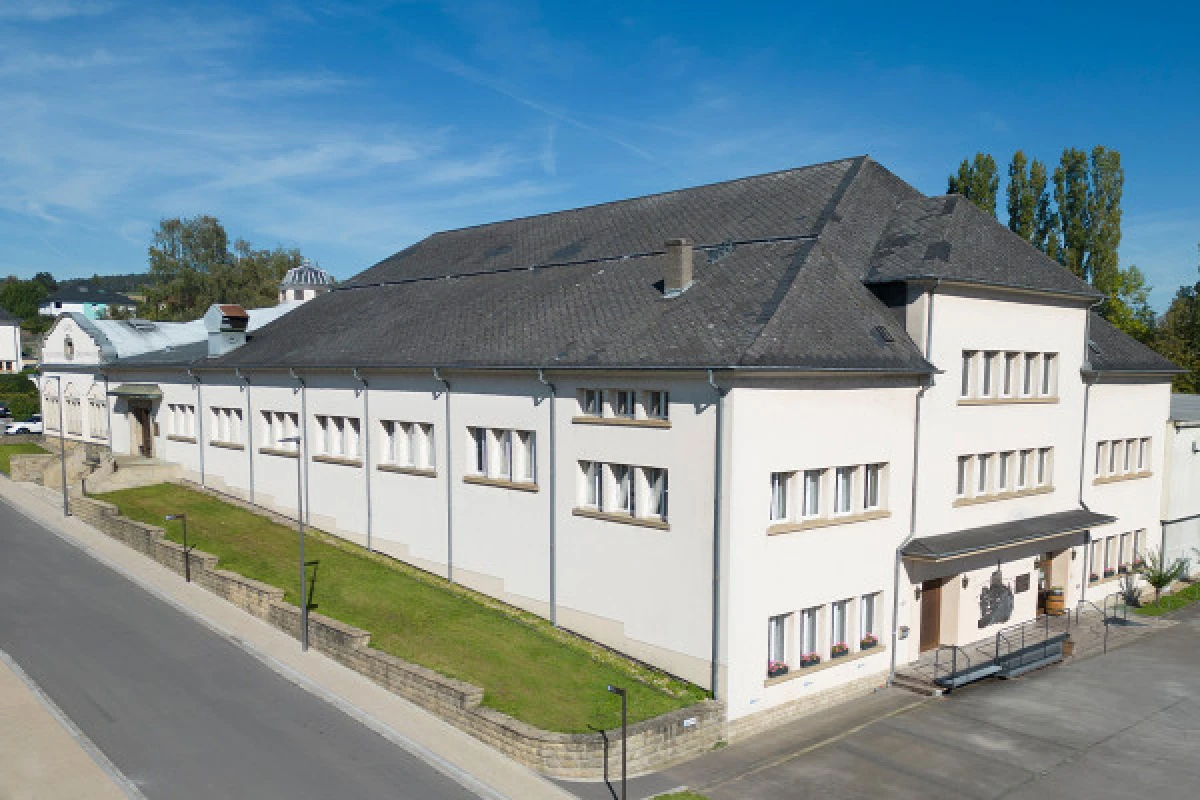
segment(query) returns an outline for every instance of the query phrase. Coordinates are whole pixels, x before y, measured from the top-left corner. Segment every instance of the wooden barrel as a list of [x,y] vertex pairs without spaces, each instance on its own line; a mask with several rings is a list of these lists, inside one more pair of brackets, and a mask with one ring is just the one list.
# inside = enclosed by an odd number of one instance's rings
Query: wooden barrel
[[1049,589],[1045,601],[1045,613],[1049,615],[1062,615],[1065,611],[1065,596],[1062,589]]

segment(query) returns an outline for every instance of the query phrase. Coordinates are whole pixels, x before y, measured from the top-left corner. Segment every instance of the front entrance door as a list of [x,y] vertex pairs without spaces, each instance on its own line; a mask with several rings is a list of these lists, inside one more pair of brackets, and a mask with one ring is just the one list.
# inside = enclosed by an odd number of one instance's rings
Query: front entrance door
[[941,590],[947,579],[942,578],[923,582],[921,597],[921,614],[920,651],[924,652],[936,648],[940,643]]
[[138,455],[151,459],[154,455],[154,449],[153,424],[150,410],[147,406],[131,406],[131,410],[135,424],[131,433],[132,454]]

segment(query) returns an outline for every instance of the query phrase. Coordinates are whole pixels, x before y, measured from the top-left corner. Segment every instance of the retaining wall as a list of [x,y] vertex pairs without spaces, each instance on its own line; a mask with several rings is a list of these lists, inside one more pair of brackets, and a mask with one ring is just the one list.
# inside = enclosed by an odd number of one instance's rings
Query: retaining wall
[[[309,613],[310,646],[447,721],[530,768],[552,777],[597,780],[603,775],[604,759],[608,757],[610,774],[619,774],[621,753],[619,730],[601,733],[569,734],[545,731],[482,705],[483,689],[369,647],[370,633],[316,613]],[[712,749],[725,735],[725,715],[722,703],[707,701],[630,726],[628,768],[631,775],[647,772]],[[298,639],[300,630],[300,608],[284,601],[284,590],[217,568],[218,557],[194,550],[190,553],[192,581]],[[163,529],[121,517],[114,505],[89,498],[72,497],[72,514],[179,574],[184,574],[183,547],[165,539]]]

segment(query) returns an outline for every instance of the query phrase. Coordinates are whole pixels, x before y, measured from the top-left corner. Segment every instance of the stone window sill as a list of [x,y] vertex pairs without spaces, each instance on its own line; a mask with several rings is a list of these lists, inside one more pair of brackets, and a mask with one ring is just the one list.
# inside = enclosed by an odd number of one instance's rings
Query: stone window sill
[[608,512],[583,507],[573,509],[573,515],[587,518],[661,530],[671,530],[668,522],[656,517],[638,517],[620,513]]
[[376,468],[380,471],[401,474],[428,477],[436,477],[436,470],[429,468],[424,468],[394,464],[386,463],[380,463]]
[[646,419],[619,417],[585,416],[576,416],[571,421],[576,424],[597,425],[668,429],[672,427],[672,423],[667,419],[650,418]]
[[362,463],[361,459],[329,455],[315,455],[311,458],[314,462],[353,467],[361,467]]
[[770,525],[767,531],[768,535],[775,535],[833,526],[887,518],[891,516],[891,512],[883,509],[847,514],[809,519],[796,522],[781,522]]
[[1099,485],[1127,481],[1151,477],[1153,473],[1148,470],[1135,472],[1101,476],[1093,480],[1093,485]]
[[1016,397],[979,397],[959,398],[957,402],[959,406],[1010,405],[1031,404],[1055,404],[1059,402],[1059,396],[1038,396],[1024,397],[1018,396]]
[[887,651],[886,645],[881,644],[866,650],[860,650],[838,658],[827,658],[817,665],[789,670],[786,674],[771,678],[767,678],[764,682],[764,687],[770,687],[819,672],[828,669],[844,665],[874,655]]
[[245,449],[244,445],[230,442],[214,441],[209,441],[210,446],[217,448],[241,451]]
[[166,438],[169,441],[184,443],[195,444],[197,441],[196,437],[192,436],[187,436],[172,434],[168,434]]
[[288,458],[298,458],[298,451],[289,449],[269,447],[264,446],[259,448],[259,454],[276,456]]
[[951,505],[956,508],[984,503],[1007,500],[1050,493],[1054,491],[1053,485],[1044,486],[1005,492],[1001,492],[977,496],[958,498]]
[[467,475],[463,477],[463,482],[469,484],[529,492],[537,492],[540,490],[538,485],[534,482],[516,481],[500,478],[495,478],[479,475]]

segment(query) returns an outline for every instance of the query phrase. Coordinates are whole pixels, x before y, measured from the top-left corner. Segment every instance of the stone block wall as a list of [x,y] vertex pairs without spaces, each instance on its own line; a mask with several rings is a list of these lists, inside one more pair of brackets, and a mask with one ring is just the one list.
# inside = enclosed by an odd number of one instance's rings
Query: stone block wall
[[[607,757],[610,775],[619,774],[621,757],[620,732],[573,734],[545,731],[482,705],[485,690],[369,647],[370,633],[317,613],[309,613],[309,646],[425,709],[530,768],[552,777],[596,780],[602,776]],[[645,773],[710,750],[726,736],[725,711],[722,703],[707,701],[629,726],[629,774]],[[284,591],[218,568],[216,556],[194,550],[190,553],[193,582],[299,639],[301,609],[283,600]],[[114,505],[89,498],[72,498],[72,513],[94,527],[183,576],[183,547],[165,539],[163,529],[120,517]]]
[[58,464],[58,455],[46,453],[48,454],[19,454],[10,456],[10,476],[12,480],[20,482],[30,482],[42,484],[44,474],[49,466]]

